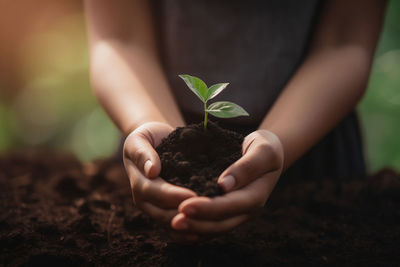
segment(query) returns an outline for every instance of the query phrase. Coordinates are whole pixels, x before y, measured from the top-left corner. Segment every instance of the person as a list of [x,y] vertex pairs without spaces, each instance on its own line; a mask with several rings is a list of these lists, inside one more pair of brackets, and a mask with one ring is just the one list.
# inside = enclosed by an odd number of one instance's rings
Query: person
[[[361,137],[354,109],[365,90],[384,15],[386,2],[381,0],[273,1],[215,1],[209,0],[197,1],[175,0],[154,1],[142,0],[84,0],[89,33],[91,83],[100,102],[125,137],[123,159],[130,181],[134,204],[157,221],[170,224],[176,239],[183,241],[195,241],[204,236],[210,236],[228,231],[249,219],[263,207],[278,180],[326,177],[353,176],[365,173]],[[221,94],[224,100],[229,100],[242,106],[250,113],[250,117],[221,122],[222,126],[246,133],[242,147],[243,156],[223,172],[217,181],[227,194],[216,198],[199,197],[191,190],[166,183],[159,175],[161,168],[160,160],[154,148],[176,127],[201,120],[202,107],[177,75],[186,73],[197,76],[209,83],[230,82],[229,88]]]

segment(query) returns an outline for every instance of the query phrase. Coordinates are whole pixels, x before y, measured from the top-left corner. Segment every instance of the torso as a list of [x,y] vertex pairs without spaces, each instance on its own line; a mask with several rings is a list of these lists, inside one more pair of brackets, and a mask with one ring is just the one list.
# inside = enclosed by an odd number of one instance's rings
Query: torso
[[225,100],[234,102],[244,107],[250,113],[249,117],[230,120],[235,124],[256,125],[262,120],[301,61],[305,53],[312,28],[318,5],[318,0],[299,1],[295,0],[275,0],[271,1],[259,0],[242,1],[238,0],[224,0],[220,1],[210,0],[197,1],[176,0],[155,1],[162,57],[166,74],[181,110],[185,113],[202,115],[202,104],[187,88],[177,75],[184,73],[200,77],[209,85],[220,82],[230,82],[226,90],[213,100]]

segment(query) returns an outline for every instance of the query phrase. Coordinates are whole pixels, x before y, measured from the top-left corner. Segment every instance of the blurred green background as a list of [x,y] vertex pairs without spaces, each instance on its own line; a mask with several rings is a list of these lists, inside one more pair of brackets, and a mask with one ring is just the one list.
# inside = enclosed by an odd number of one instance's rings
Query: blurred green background
[[[88,57],[87,38],[81,0],[60,1],[40,0],[34,1],[22,0],[14,2],[10,0],[0,3],[0,9],[3,13],[0,19],[0,107],[0,152],[27,146],[55,147],[61,149],[71,151],[84,161],[89,161],[99,157],[106,157],[114,153],[119,143],[119,133],[97,103],[90,88],[88,74]],[[367,93],[358,108],[362,122],[368,164],[370,171],[375,171],[383,167],[391,166],[400,171],[400,1],[393,0],[389,3],[384,27],[372,70]]]
[[376,53],[367,91],[358,108],[361,119],[368,166],[370,171],[375,171],[384,167],[391,166],[400,171],[400,1],[393,0],[389,2],[384,26]]

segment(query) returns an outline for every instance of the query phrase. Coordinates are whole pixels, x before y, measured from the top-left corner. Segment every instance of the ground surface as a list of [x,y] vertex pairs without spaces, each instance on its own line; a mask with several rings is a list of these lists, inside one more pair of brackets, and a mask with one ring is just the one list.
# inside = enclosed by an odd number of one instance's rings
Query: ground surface
[[128,181],[119,162],[105,161],[90,165],[83,165],[70,155],[48,151],[24,151],[5,155],[0,158],[0,265],[45,266],[51,263],[55,266],[90,266],[94,265],[135,266],[292,266],[306,265],[311,266],[398,266],[400,259],[400,176],[392,171],[384,170],[372,177],[342,182],[325,180],[317,181],[301,181],[287,185],[280,184],[274,192],[263,213],[256,219],[228,235],[197,245],[181,245],[170,242],[165,231],[132,206]]

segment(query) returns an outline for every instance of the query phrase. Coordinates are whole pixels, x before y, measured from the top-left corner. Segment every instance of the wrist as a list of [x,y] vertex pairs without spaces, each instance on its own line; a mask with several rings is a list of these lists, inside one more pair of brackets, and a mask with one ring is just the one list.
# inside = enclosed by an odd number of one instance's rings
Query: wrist
[[167,121],[161,119],[157,119],[147,118],[145,119],[139,119],[132,122],[127,126],[123,129],[123,133],[126,137],[133,132],[140,128],[147,127],[150,125],[158,125],[164,128],[165,127],[175,128],[179,125],[175,126],[172,124],[167,122]]
[[149,121],[141,124],[132,131],[133,133],[148,132],[153,130],[151,129],[164,129],[169,131],[173,131],[174,129],[174,127],[169,124],[165,122],[155,121]]

